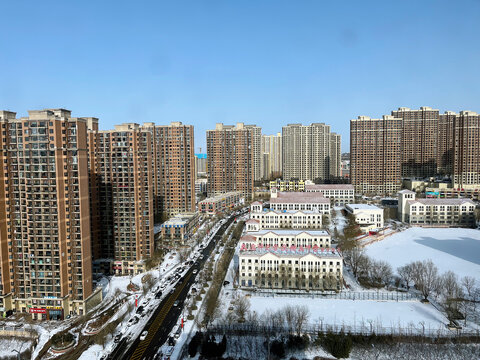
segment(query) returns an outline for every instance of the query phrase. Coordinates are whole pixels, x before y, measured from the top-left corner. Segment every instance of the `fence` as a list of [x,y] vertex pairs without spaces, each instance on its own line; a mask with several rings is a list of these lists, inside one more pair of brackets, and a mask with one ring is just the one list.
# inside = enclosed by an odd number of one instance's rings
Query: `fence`
[[345,291],[337,293],[333,292],[309,291],[310,292],[300,291],[293,291],[277,289],[273,290],[257,289],[254,296],[271,297],[296,297],[294,298],[302,297],[318,299],[333,299],[356,300],[365,300],[388,301],[409,301],[421,299],[420,295],[412,293],[396,292],[388,292],[366,291],[355,292],[351,291]]
[[[469,337],[480,337],[480,330],[469,330],[457,329],[451,330],[447,327],[431,328],[425,326],[420,323],[406,327],[387,327],[376,325],[373,323],[366,322],[355,326],[339,324],[308,324],[302,328],[302,333],[313,335],[317,335],[319,332],[324,333],[329,332],[338,333],[342,332],[357,335],[370,335],[370,334],[415,337],[442,338]],[[265,336],[286,335],[294,333],[292,328],[287,326],[267,326],[260,324],[217,324],[209,326],[208,331],[216,334],[239,335],[261,335]]]

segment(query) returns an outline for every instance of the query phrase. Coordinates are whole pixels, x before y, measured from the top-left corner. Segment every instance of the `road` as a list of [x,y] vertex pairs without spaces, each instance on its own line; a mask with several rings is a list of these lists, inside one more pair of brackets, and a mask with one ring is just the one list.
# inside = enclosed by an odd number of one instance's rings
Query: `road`
[[[234,220],[236,216],[231,216],[219,229],[213,239],[206,248],[202,252],[204,256],[202,260],[198,259],[195,265],[193,265],[179,282],[176,287],[174,292],[166,296],[159,305],[142,331],[147,330],[148,334],[145,340],[141,341],[137,338],[133,342],[128,342],[123,338],[114,350],[107,359],[138,360],[153,360],[160,347],[164,344],[173,328],[178,321],[182,311],[185,300],[190,289],[195,280],[193,273],[194,268],[200,272],[215,246],[216,241],[220,239],[228,227]],[[175,300],[179,302],[178,306],[173,306]]]

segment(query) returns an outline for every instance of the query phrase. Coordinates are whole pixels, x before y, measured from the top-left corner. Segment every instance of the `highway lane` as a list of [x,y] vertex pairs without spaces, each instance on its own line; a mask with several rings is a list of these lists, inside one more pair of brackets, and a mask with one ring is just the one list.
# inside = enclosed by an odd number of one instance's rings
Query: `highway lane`
[[[142,331],[147,330],[148,334],[146,340],[140,341],[138,337],[133,343],[128,343],[123,338],[107,359],[138,360],[147,360],[154,359],[159,349],[168,338],[170,333],[175,325],[180,321],[180,317],[186,297],[192,285],[195,281],[194,269],[200,270],[204,265],[214,248],[216,242],[221,238],[228,227],[234,220],[236,216],[231,216],[219,229],[213,239],[206,248],[202,250],[203,259],[198,259],[181,280],[183,282],[177,284],[174,293],[166,296],[159,305]],[[175,301],[180,301],[177,307],[173,306]]]

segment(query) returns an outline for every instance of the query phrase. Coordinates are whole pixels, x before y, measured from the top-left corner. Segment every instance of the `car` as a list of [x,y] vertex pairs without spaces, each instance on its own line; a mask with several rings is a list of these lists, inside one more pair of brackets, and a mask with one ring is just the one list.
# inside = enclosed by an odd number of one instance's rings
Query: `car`
[[162,295],[162,291],[158,291],[155,296],[156,299],[160,299]]
[[140,336],[140,341],[144,341],[146,338],[148,334],[148,331],[143,331]]
[[198,272],[197,268],[196,270],[195,268],[192,273],[195,274],[199,273]]
[[168,345],[171,346],[175,346],[176,341],[175,341],[174,337],[170,336],[168,340]]
[[204,255],[203,254],[199,256],[199,259],[202,260],[204,259]]
[[179,301],[178,300],[174,302],[173,306],[176,307],[179,305]]
[[114,338],[114,342],[116,343],[120,342],[121,338],[122,338],[122,334],[117,334]]
[[224,281],[223,284],[225,286],[231,283],[228,281]]
[[137,309],[136,313],[141,314],[143,312],[144,308],[144,306],[139,306]]
[[182,330],[180,326],[175,333],[174,336],[175,339],[178,339],[180,337]]
[[175,290],[173,287],[170,292],[170,294],[172,294],[176,291]]
[[194,287],[192,287],[191,290],[192,293],[196,293],[197,291],[198,290]]

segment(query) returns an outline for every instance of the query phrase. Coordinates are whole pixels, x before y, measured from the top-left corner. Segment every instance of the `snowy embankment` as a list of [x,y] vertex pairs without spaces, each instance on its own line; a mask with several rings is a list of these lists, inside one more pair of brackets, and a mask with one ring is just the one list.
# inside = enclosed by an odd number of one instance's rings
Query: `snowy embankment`
[[393,235],[379,242],[374,243],[365,247],[367,254],[371,257],[378,260],[384,260],[390,263],[395,271],[397,268],[413,261],[431,259],[439,269],[440,273],[450,270],[457,274],[459,277],[468,276],[473,276],[480,282],[480,231],[475,229],[453,228],[422,228],[414,227]]

